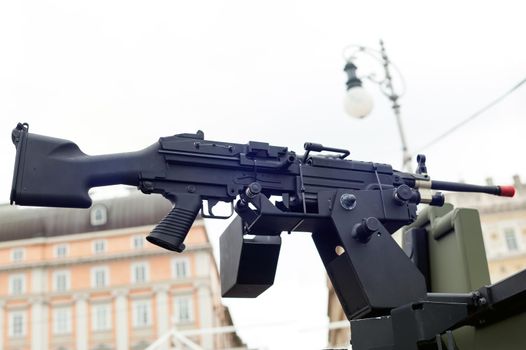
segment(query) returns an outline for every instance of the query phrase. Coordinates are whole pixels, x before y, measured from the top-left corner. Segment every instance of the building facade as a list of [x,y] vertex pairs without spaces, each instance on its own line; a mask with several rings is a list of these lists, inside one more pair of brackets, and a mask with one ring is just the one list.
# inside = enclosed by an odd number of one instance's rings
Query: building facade
[[[485,194],[467,193],[446,193],[446,201],[451,203],[456,207],[473,208],[479,211],[491,282],[495,283],[513,274],[526,269],[526,184],[522,183],[519,176],[515,175],[512,180],[517,193],[514,198],[499,197]],[[328,282],[329,295],[328,308],[328,315],[331,322],[345,320],[346,317],[330,282]],[[329,331],[329,345],[333,347],[344,348],[348,347],[350,336],[350,327],[334,328]],[[492,179],[487,179],[487,185],[494,185]]]
[[[179,330],[228,326],[232,323],[228,310],[221,304],[218,273],[208,237],[201,219],[196,220],[185,242],[187,249],[181,254],[171,252],[148,243],[145,238],[157,222],[171,210],[170,203],[159,196],[131,195],[95,203],[91,209],[30,209],[7,206],[0,207],[0,349],[107,350],[143,349],[174,327]],[[234,334],[200,335],[190,339],[205,349],[217,349],[243,346],[241,340]]]
[[[339,321],[347,320],[346,316],[336,294],[333,285],[327,277],[328,295],[328,310],[329,322],[333,324]],[[328,343],[331,348],[345,349],[349,347],[350,335],[350,322],[342,327],[332,328],[329,329],[328,339]]]
[[[492,284],[526,268],[526,184],[521,182],[520,176],[514,175],[513,182],[516,192],[514,199],[480,194],[452,193],[446,195],[446,200],[458,207],[474,208],[479,211],[490,275]],[[493,185],[493,179],[487,178],[487,185]]]

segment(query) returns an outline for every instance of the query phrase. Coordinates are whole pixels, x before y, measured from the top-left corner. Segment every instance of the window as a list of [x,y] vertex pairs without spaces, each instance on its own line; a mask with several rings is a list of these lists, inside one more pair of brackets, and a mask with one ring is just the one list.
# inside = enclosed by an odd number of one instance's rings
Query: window
[[9,291],[11,295],[20,295],[24,293],[25,291],[25,275],[23,274],[18,274],[14,275],[10,275],[9,280]]
[[111,329],[111,304],[97,304],[92,306],[92,327],[93,331],[106,331]]
[[132,239],[132,245],[133,249],[143,249],[144,247],[144,242],[145,240],[143,236],[133,236]]
[[509,251],[518,251],[519,249],[517,240],[514,229],[512,228],[506,228],[504,231],[506,243],[506,245]]
[[176,258],[172,260],[172,276],[179,279],[188,277],[189,273],[189,260],[186,258]]
[[107,209],[104,205],[100,204],[97,204],[92,207],[90,214],[90,222],[92,226],[98,226],[106,224],[107,220]]
[[133,326],[138,328],[141,327],[146,327],[151,325],[151,302],[148,300],[139,300],[133,302],[133,307],[132,311],[133,315]]
[[93,242],[93,252],[96,254],[104,253],[106,250],[106,241],[104,240],[97,240]]
[[145,261],[140,263],[132,264],[132,282],[135,283],[142,283],[148,281],[148,265]]
[[107,267],[94,267],[96,268],[92,268],[92,287],[97,288],[103,288],[108,286],[109,284],[109,271]]
[[53,330],[54,334],[67,334],[71,332],[71,307],[61,307],[53,310]]
[[22,248],[16,248],[11,251],[11,260],[14,262],[19,262],[24,260],[25,252],[26,251]]
[[64,292],[70,289],[70,275],[69,271],[55,271],[53,274],[53,287],[54,291],[59,292]]
[[62,257],[66,257],[68,254],[68,245],[66,244],[59,244],[61,245],[56,245],[54,248],[55,257],[61,258]]
[[24,311],[14,311],[9,313],[9,336],[12,337],[21,337],[25,335],[26,331],[25,327],[26,319],[26,312]]
[[177,322],[181,323],[193,321],[193,304],[191,296],[178,296],[174,298],[175,316]]

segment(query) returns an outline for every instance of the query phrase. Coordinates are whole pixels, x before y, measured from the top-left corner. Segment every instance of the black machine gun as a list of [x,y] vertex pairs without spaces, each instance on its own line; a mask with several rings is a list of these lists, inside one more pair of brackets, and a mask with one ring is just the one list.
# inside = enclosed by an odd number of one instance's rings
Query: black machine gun
[[[164,137],[149,147],[137,152],[92,156],[86,155],[71,141],[29,133],[27,124],[18,124],[11,135],[17,150],[10,202],[20,205],[86,208],[92,204],[87,191],[93,187],[120,184],[136,186],[145,194],[159,193],[173,203],[173,209],[150,233],[146,240],[161,247],[178,252],[183,252],[185,238],[206,200],[208,211],[202,211],[202,217],[225,218],[213,214],[213,207],[219,202],[229,202],[237,215],[220,239],[222,295],[229,297],[256,297],[273,284],[278,257],[281,232],[310,232],[339,299],[349,320],[363,319],[389,315],[393,309],[428,298],[425,279],[390,235],[417,218],[417,204],[444,205],[444,194],[432,190],[475,192],[512,197],[515,191],[512,186],[482,186],[431,180],[427,173],[424,156],[419,156],[416,174],[393,170],[391,165],[345,159],[350,153],[346,150],[326,147],[313,143],[306,143],[304,155],[298,155],[284,147],[274,146],[261,142],[238,144],[205,140],[202,132]],[[319,155],[318,152],[331,152],[331,156]],[[252,240],[244,235],[256,235]],[[280,198],[272,202],[273,196]]]

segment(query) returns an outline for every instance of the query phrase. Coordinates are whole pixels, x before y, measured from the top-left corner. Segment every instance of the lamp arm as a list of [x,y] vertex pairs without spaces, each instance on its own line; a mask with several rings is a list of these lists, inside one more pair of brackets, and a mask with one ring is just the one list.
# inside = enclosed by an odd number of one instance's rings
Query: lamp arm
[[[346,62],[352,61],[358,57],[358,54],[363,54],[373,59],[377,62],[383,67],[385,63],[384,57],[381,51],[369,47],[358,45],[349,45],[343,49],[343,57]],[[389,59],[387,59],[388,65],[393,68],[397,75],[400,79],[401,85],[401,92],[396,95],[401,98],[406,92],[406,84],[405,79],[397,65]],[[371,75],[363,76],[372,82],[378,84],[382,93],[388,97],[392,95],[384,90],[387,88],[384,85],[388,79],[385,77],[382,79],[378,79],[378,80],[371,78]],[[355,49],[350,54],[346,54],[350,49]]]
[[[347,61],[355,56],[359,53],[364,53],[380,62],[382,61],[382,56],[380,51],[369,47],[358,45],[354,45],[354,44],[345,47],[342,52],[343,58]],[[355,49],[354,50],[350,55],[346,53],[351,49]]]

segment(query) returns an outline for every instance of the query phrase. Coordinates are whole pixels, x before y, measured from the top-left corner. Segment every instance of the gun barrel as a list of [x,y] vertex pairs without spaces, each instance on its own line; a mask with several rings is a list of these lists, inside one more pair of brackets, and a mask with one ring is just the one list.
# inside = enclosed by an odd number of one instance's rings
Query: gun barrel
[[440,190],[459,192],[471,192],[484,193],[507,197],[513,197],[515,193],[515,188],[512,186],[486,186],[469,184],[452,182],[442,181],[436,181],[431,181],[431,189]]

